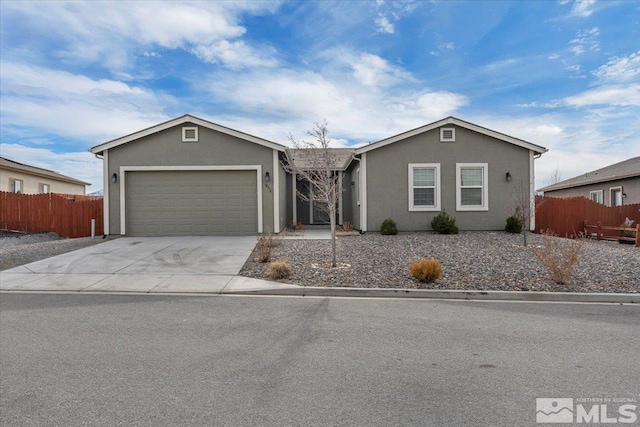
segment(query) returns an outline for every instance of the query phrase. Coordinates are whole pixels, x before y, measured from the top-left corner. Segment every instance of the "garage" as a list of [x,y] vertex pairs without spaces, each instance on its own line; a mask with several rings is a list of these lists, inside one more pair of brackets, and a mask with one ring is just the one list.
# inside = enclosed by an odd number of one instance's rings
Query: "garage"
[[125,200],[126,234],[132,236],[186,236],[209,235],[254,235],[258,233],[258,213],[257,170],[154,170],[152,171],[126,171]]

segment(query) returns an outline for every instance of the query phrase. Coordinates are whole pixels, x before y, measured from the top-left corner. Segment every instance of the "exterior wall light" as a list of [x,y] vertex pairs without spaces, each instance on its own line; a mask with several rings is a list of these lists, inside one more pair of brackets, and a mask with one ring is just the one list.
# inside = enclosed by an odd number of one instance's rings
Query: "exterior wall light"
[[270,173],[267,171],[265,174],[265,182],[268,182],[266,183],[270,182]]
[[111,181],[112,183],[116,183],[117,181],[117,174],[115,173],[113,173],[111,177]]
[[509,171],[508,173],[507,171],[506,176],[506,181],[509,182],[511,181],[512,177]]

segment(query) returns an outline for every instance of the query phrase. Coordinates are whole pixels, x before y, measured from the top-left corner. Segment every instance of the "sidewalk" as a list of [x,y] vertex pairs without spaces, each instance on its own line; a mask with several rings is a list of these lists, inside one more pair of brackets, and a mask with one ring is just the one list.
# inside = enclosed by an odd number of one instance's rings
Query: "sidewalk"
[[492,301],[615,303],[624,304],[640,304],[640,294],[548,292],[441,290],[370,288],[318,287],[307,287],[239,276],[221,275],[192,275],[170,274],[143,275],[131,274],[112,275],[98,274],[67,274],[19,272],[0,272],[0,292],[68,292],[91,293],[113,292],[119,293],[174,294],[282,296],[305,297],[391,298],[418,299],[438,299]]

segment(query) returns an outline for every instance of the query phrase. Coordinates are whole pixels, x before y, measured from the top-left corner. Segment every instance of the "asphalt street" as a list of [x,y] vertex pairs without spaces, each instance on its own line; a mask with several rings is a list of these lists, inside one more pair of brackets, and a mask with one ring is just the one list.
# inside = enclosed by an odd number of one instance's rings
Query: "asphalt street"
[[623,398],[640,401],[640,306],[572,304],[319,298],[151,296],[145,295],[0,294],[0,426],[36,425],[251,426],[536,426],[536,398]]

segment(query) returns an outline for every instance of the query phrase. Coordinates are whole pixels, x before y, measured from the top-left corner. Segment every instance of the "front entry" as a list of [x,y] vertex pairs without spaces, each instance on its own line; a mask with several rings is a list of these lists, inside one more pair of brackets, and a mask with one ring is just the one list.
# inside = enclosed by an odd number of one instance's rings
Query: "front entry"
[[329,224],[330,220],[329,214],[323,206],[326,206],[326,203],[317,201],[310,201],[309,190],[310,186],[308,182],[299,180],[296,182],[297,191],[305,195],[306,201],[297,194],[296,197],[296,214],[297,222],[304,224],[316,225]]

